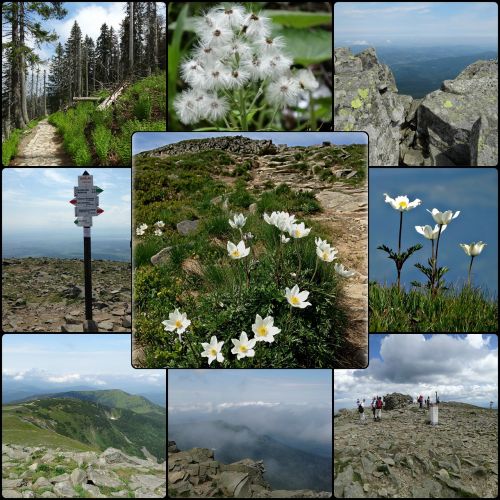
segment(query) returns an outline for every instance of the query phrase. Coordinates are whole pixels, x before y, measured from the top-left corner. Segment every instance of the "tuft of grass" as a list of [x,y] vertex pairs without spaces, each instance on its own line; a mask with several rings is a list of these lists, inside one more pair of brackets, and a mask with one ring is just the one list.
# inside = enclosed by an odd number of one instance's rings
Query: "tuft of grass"
[[108,154],[110,147],[112,139],[112,135],[110,130],[103,125],[97,125],[92,134],[93,141],[95,150],[97,154],[103,165],[107,165]]
[[16,155],[18,146],[21,139],[22,133],[22,129],[16,129],[10,134],[9,138],[2,143],[2,166],[8,166],[11,159]]
[[148,95],[143,95],[145,96],[141,96],[134,106],[134,116],[139,120],[149,120],[151,117],[151,112],[152,108],[151,101]]
[[496,332],[498,328],[498,306],[496,301],[488,297],[481,289],[466,287],[459,290],[451,289],[440,293],[433,297],[428,293],[418,290],[398,291],[396,286],[383,286],[374,282],[369,287],[370,320],[369,327],[370,332]]
[[319,203],[312,192],[295,191],[285,184],[282,184],[271,191],[264,192],[261,196],[257,203],[257,211],[262,214],[265,212],[269,213],[273,211],[280,211],[299,212],[305,214],[310,214],[322,210]]

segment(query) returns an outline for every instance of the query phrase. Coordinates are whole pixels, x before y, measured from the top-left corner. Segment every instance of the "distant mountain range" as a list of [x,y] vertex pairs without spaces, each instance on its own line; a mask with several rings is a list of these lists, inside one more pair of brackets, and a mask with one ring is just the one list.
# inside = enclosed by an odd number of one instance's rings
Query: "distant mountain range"
[[332,460],[294,448],[292,443],[288,445],[278,442],[270,436],[258,434],[247,426],[234,424],[219,420],[186,424],[169,424],[168,431],[168,438],[175,441],[181,450],[197,447],[214,448],[215,458],[225,463],[231,463],[248,457],[254,460],[263,460],[266,471],[264,478],[271,484],[274,489],[311,489],[331,491],[332,485]]
[[166,460],[166,410],[143,397],[132,395],[120,390],[107,390],[103,391],[72,391],[27,397],[18,402],[2,406],[2,442],[35,446],[60,446],[71,449],[87,449],[104,450],[109,447],[117,448],[127,453],[146,459],[144,448],[160,460]]

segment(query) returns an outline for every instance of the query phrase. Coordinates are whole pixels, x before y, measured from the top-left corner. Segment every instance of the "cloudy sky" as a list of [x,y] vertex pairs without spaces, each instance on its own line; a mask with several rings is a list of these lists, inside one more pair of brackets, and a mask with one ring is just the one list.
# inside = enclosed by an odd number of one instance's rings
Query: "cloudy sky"
[[472,271],[474,284],[496,294],[498,289],[498,170],[489,168],[442,168],[438,169],[408,168],[371,168],[369,176],[369,245],[370,279],[383,283],[394,283],[396,279],[396,270],[393,262],[388,259],[385,252],[377,250],[377,246],[384,244],[397,251],[399,224],[399,213],[384,201],[384,192],[394,198],[399,195],[407,195],[411,201],[418,198],[423,202],[420,206],[404,214],[403,221],[402,248],[407,248],[420,242],[424,247],[407,260],[402,272],[402,282],[408,287],[412,280],[423,281],[424,275],[413,266],[416,262],[426,263],[431,254],[431,243],[415,231],[414,226],[435,225],[431,215],[425,209],[432,209],[460,211],[460,215],[449,224],[440,241],[439,254],[439,265],[451,269],[445,276],[446,281],[462,286],[466,278],[470,259],[458,244],[482,241],[488,243],[481,255],[475,258]]
[[164,391],[166,387],[166,370],[138,370],[131,367],[131,339],[129,334],[100,335],[96,334],[33,334],[27,335],[7,334],[2,336],[2,383],[12,387],[25,385],[45,386],[53,390],[64,390],[69,385],[81,385],[93,387],[97,389],[117,389],[146,392],[151,391]]
[[[73,196],[73,189],[84,169],[80,168],[8,168],[2,170],[2,231],[4,240],[14,233],[15,237],[38,233],[43,233],[43,238],[66,235],[81,240],[82,229],[74,225],[74,206],[69,203]],[[129,168],[89,168],[89,173],[93,175],[94,185],[101,187],[104,191],[99,194],[99,205],[105,212],[99,216],[93,218],[93,235],[117,235],[130,239],[131,211],[131,181]]]
[[404,45],[419,46],[435,44],[443,45],[474,44],[495,47],[498,39],[498,5],[493,2],[336,2],[334,6],[334,23],[335,45],[372,45],[399,46]]
[[367,143],[367,134],[362,132],[358,133],[311,132],[302,133],[258,132],[191,132],[187,133],[181,132],[153,132],[149,133],[134,133],[132,145],[134,155],[140,152],[150,150],[158,147],[188,139],[199,139],[215,137],[236,136],[244,136],[252,139],[263,140],[271,139],[274,144],[286,144],[289,146],[301,146],[320,145],[324,141],[329,141],[335,144]]
[[371,334],[369,348],[369,368],[358,370],[334,370],[334,411],[343,408],[355,408],[357,398],[364,398],[369,402],[373,396],[397,392],[416,397],[418,393],[433,398],[436,390],[442,401],[455,401],[488,407],[491,400],[497,407],[498,397],[498,339],[496,335],[466,334],[447,335],[443,334],[392,334]]

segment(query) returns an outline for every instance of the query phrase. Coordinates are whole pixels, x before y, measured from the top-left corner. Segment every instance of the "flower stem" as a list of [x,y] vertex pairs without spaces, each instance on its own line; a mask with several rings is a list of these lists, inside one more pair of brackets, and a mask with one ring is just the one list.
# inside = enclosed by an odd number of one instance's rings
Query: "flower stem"
[[471,285],[471,270],[473,262],[474,256],[471,256],[471,259],[468,272],[468,282],[469,288]]
[[275,109],[275,110],[272,116],[271,120],[269,124],[269,127],[272,128],[272,125],[274,121],[276,116],[279,109],[279,107],[278,105]]
[[311,279],[311,282],[313,282],[315,276],[318,268],[319,257],[318,259],[317,257],[316,262],[314,272]]
[[240,111],[240,117],[241,127],[243,131],[248,131],[247,119],[247,115],[245,99],[243,88],[242,87],[239,89]]
[[442,230],[442,224],[440,224],[439,227],[439,231],[436,244],[436,249],[434,263],[434,295],[437,291],[437,288],[439,284],[439,279],[435,279],[437,278],[437,271],[438,267],[437,263],[438,259],[438,253],[440,238]]
[[400,217],[399,234],[398,251],[398,255],[401,251],[401,243],[402,231],[402,227],[403,213],[404,212],[400,211]]
[[188,334],[185,331],[185,336],[190,348],[192,353],[193,353],[195,364],[196,366],[197,361],[197,357],[191,342]]

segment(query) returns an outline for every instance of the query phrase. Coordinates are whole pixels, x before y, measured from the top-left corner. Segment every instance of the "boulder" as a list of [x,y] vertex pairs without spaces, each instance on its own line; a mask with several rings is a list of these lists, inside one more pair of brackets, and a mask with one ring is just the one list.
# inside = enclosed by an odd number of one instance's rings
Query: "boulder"
[[157,476],[151,475],[147,475],[141,474],[143,475],[132,475],[130,479],[133,482],[139,483],[143,487],[148,488],[153,490],[157,488],[165,485],[165,479]]
[[52,483],[56,483],[69,481],[70,477],[69,474],[66,473],[50,478],[50,482]]
[[249,474],[245,473],[235,472],[230,472],[226,471],[221,473],[219,481],[219,485],[226,491],[229,497],[240,498],[248,498],[250,493],[250,488],[251,480]]
[[70,479],[71,482],[73,486],[80,485],[86,482],[87,475],[85,471],[81,469],[74,469],[71,474]]
[[176,225],[177,231],[182,235],[187,235],[196,231],[198,227],[199,223],[199,220],[186,220],[180,222]]
[[66,498],[70,498],[77,497],[78,495],[74,489],[69,481],[62,481],[64,482],[60,482],[56,483],[53,489],[54,493],[59,497]]
[[172,248],[173,247],[169,246],[164,248],[154,255],[152,256],[150,260],[152,265],[160,265],[168,261]]
[[96,470],[92,469],[88,471],[88,479],[92,481],[94,485],[99,486],[103,486],[115,488],[124,486],[123,482],[119,478],[117,474],[110,470]]
[[9,489],[2,489],[2,498],[22,498],[22,494],[19,492],[15,490]]
[[101,494],[99,489],[97,486],[89,484],[82,484],[82,488],[86,491],[92,496],[90,497],[99,497]]
[[33,485],[33,488],[36,489],[51,487],[52,486],[50,482],[44,477],[42,476],[37,479]]
[[388,394],[383,397],[384,407],[385,410],[391,410],[395,409],[404,408],[409,405],[413,403],[413,397],[409,395],[404,395],[400,393],[391,393],[393,394]]

